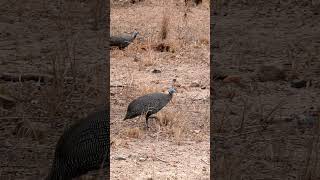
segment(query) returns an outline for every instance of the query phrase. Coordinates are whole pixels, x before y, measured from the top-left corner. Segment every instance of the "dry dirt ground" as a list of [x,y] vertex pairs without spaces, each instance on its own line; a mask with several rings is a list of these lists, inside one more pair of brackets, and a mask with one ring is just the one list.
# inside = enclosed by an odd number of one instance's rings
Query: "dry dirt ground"
[[[256,179],[280,180],[285,179],[291,180],[306,179],[319,179],[319,140],[320,82],[320,36],[319,32],[320,26],[320,1],[260,1],[244,1],[219,1],[215,9],[216,14],[212,16],[212,22],[215,26],[213,31],[214,37],[211,41],[212,45],[213,69],[212,75],[217,79],[213,82],[212,117],[213,129],[211,133],[214,140],[213,147],[213,166],[212,170],[216,180],[229,179],[241,179],[245,180]],[[275,72],[268,74],[259,70],[260,65],[271,65],[275,67],[282,68],[281,72],[285,73],[285,78],[274,76]],[[307,87],[295,88],[290,84],[298,79],[312,83],[307,83]]]
[[[106,28],[95,29],[92,4],[85,1],[61,1],[61,5],[55,1],[43,1],[29,0],[22,3],[14,1],[1,1],[0,10],[0,121],[0,180],[11,180],[30,179],[34,180],[43,179],[51,165],[55,146],[65,127],[90,113],[97,105],[105,103],[106,85],[106,67],[105,44],[102,38]],[[27,74],[35,74],[36,80],[26,80],[13,77]],[[44,81],[38,82],[39,75],[46,77]],[[4,78],[9,74],[13,79]]]
[[[184,1],[167,1],[145,0],[133,4],[125,1],[113,1],[111,5],[111,35],[130,33],[136,29],[140,33],[135,41],[123,51],[116,49],[111,50],[111,75],[110,79],[111,89],[111,163],[110,168],[111,179],[209,179],[210,168],[209,163],[209,113],[209,40],[209,4],[207,0],[198,6],[185,6]],[[155,115],[159,118],[150,120],[150,130],[145,129],[145,117],[139,117],[123,121],[129,102],[139,96],[152,92],[161,92],[166,93],[171,84],[173,79],[177,79],[175,85],[177,91],[172,100],[166,107]],[[163,40],[159,37],[162,32],[167,32],[167,38]],[[162,46],[164,50],[160,51]]]

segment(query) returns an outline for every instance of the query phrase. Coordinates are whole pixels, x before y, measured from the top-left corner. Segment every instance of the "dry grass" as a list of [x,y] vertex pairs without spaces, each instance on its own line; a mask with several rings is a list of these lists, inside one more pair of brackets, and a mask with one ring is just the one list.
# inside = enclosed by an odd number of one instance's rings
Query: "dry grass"
[[17,124],[17,125],[13,131],[13,135],[14,135],[20,138],[31,138],[37,140],[39,140],[44,137],[42,136],[44,135],[43,132],[36,128],[35,127],[34,125],[30,124],[30,122],[25,120]]
[[179,143],[184,137],[185,133],[187,133],[187,128],[185,124],[186,119],[184,119],[184,117],[182,114],[182,112],[175,112],[167,110],[164,110],[157,113],[158,123],[160,129],[171,137],[177,142]]
[[208,38],[207,37],[203,37],[199,39],[199,42],[202,44],[207,46],[207,44],[208,46],[210,42]]
[[151,57],[145,57],[147,58],[143,58],[142,62],[141,60],[141,65],[147,67],[153,66],[155,63],[153,58]]
[[130,138],[134,138],[138,139],[141,138],[142,134],[142,132],[140,128],[136,127],[134,128],[130,128],[126,129],[126,136]]
[[165,111],[162,111],[158,113],[159,123],[160,127],[165,127],[172,128],[173,126],[178,124],[179,123],[178,119],[179,121],[179,117],[181,114],[179,111],[178,113],[166,110],[167,111],[163,110]]
[[169,14],[168,14],[169,12],[166,8],[163,13],[162,24],[161,22],[160,36],[160,40],[165,40],[167,38],[169,29],[168,24],[169,26]]

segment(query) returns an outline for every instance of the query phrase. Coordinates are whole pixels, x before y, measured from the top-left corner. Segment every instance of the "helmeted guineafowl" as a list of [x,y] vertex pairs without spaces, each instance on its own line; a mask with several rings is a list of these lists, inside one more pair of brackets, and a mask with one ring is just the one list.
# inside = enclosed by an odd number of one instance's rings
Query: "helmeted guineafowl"
[[110,46],[115,46],[120,48],[118,49],[123,49],[128,46],[132,41],[133,43],[133,41],[139,33],[140,32],[135,31],[129,36],[125,35],[117,36],[111,36],[110,39]]
[[46,180],[71,180],[71,179],[85,174],[90,171],[95,170],[102,168],[106,168],[109,164],[109,128],[108,124],[109,118],[109,114],[108,110],[104,108],[104,109],[97,112],[91,114],[85,118],[73,125],[65,131],[58,141],[56,146],[54,158],[51,170]]
[[170,99],[171,100],[173,96],[173,94],[177,91],[172,87],[168,90],[169,94],[159,93],[153,93],[149,94],[139,97],[131,102],[128,106],[126,115],[124,119],[124,120],[129,119],[145,114],[146,116],[146,125],[148,129],[148,119],[151,115],[156,113],[169,103]]

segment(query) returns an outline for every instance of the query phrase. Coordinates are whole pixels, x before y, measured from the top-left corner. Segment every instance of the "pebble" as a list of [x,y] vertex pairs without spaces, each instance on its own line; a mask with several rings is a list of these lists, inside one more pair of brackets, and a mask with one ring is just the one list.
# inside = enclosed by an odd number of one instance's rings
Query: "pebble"
[[153,72],[151,73],[161,73],[161,70],[155,69],[151,71]]
[[192,82],[190,85],[190,87],[200,87],[200,83],[196,82]]
[[307,81],[303,80],[293,80],[291,83],[291,87],[296,88],[303,88],[307,86]]
[[119,157],[116,157],[113,159],[118,160],[126,160],[126,158],[121,156],[117,156]]

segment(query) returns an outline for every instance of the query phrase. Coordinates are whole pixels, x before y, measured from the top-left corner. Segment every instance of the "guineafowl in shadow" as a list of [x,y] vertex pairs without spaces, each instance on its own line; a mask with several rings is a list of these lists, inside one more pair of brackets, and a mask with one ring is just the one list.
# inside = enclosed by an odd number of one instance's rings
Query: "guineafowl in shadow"
[[[51,170],[46,180],[70,180],[73,178],[78,177],[85,174],[90,171],[97,170],[101,168],[108,171],[109,159],[109,128],[108,124],[109,118],[109,111],[105,108],[103,109],[91,114],[73,125],[63,133],[58,142],[56,146],[54,157]],[[107,176],[110,174],[107,172]]]
[[127,47],[129,44],[133,42],[133,41],[139,33],[140,32],[134,31],[130,36],[126,35],[116,36],[111,36],[110,39],[110,46],[117,47],[119,47],[119,49],[123,49]]
[[160,93],[153,93],[149,94],[139,97],[131,102],[128,106],[126,115],[124,119],[124,120],[129,119],[145,114],[146,116],[146,127],[149,128],[148,124],[148,120],[151,115],[156,113],[169,103],[170,100],[172,99],[173,95],[176,91],[172,86],[168,91],[168,94]]

